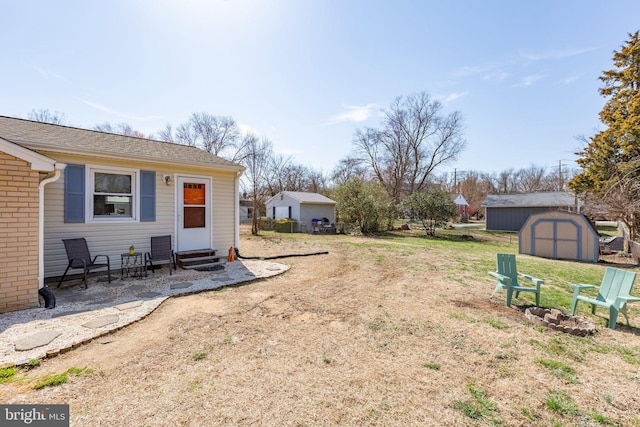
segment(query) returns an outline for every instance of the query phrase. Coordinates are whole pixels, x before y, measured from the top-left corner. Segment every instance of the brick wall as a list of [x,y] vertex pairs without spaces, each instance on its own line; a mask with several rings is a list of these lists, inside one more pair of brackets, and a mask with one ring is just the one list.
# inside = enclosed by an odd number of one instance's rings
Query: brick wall
[[34,307],[38,307],[38,196],[39,172],[31,170],[30,165],[26,162],[0,151],[0,313]]

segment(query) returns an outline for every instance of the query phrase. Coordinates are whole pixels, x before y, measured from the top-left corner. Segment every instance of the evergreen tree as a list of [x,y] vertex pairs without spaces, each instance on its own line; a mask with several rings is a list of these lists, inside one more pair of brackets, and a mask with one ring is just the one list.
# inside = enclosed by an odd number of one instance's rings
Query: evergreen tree
[[568,185],[571,189],[584,196],[593,203],[604,205],[612,219],[621,219],[629,228],[633,240],[640,234],[640,52],[639,32],[634,32],[619,51],[614,51],[613,59],[614,69],[604,72],[600,79],[604,85],[599,91],[602,96],[608,99],[600,114],[600,120],[608,127],[587,139],[587,146],[577,154],[581,156],[577,161],[582,170]]

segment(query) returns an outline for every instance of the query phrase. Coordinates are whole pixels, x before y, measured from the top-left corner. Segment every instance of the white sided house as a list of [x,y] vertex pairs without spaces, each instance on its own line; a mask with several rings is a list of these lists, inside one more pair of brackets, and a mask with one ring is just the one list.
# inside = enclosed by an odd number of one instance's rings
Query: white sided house
[[[109,255],[113,275],[120,267],[121,256],[133,244],[136,252],[149,252],[151,236],[172,235],[172,248],[178,252],[205,249],[216,249],[225,253],[230,246],[239,246],[238,182],[244,167],[194,147],[0,116],[0,313],[38,306],[38,291],[47,279],[61,276],[69,264],[62,239],[85,237],[92,256],[99,254]],[[69,274],[77,274],[79,270],[70,270]]]
[[335,223],[335,208],[336,202],[322,195],[317,193],[286,191],[282,191],[266,201],[266,215],[272,219],[291,218],[297,220],[299,224],[299,231],[306,232],[311,232],[318,231],[318,226],[327,226]]

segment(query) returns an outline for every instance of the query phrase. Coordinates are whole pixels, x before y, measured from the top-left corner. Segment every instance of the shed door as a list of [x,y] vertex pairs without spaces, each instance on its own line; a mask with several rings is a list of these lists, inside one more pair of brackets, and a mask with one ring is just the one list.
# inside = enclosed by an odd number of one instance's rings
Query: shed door
[[580,238],[581,230],[575,222],[568,220],[546,219],[542,219],[532,224],[532,241],[533,249],[532,254],[537,256],[562,259],[581,259],[581,253]]
[[286,206],[277,206],[279,207],[275,207],[275,218],[273,219],[289,218],[290,212],[291,211],[290,207]]

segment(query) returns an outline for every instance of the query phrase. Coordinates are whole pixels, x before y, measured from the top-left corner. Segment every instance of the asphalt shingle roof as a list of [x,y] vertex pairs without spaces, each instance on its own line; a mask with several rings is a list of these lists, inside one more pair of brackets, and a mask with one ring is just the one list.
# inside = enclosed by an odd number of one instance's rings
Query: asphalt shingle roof
[[537,193],[513,194],[492,194],[488,195],[482,205],[484,207],[549,207],[572,206],[576,205],[576,198],[571,192],[539,192]]
[[291,197],[301,203],[324,204],[330,204],[334,205],[336,202],[322,195],[317,193],[305,192],[287,191],[283,191],[282,193]]
[[8,117],[0,115],[0,137],[13,143],[38,152],[58,152],[78,154],[88,154],[100,157],[125,158],[141,160],[156,161],[163,163],[187,163],[193,165],[216,167],[230,169],[243,170],[242,166],[207,152],[196,147],[173,143],[126,136],[77,128]]

